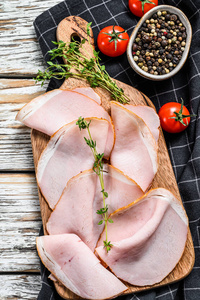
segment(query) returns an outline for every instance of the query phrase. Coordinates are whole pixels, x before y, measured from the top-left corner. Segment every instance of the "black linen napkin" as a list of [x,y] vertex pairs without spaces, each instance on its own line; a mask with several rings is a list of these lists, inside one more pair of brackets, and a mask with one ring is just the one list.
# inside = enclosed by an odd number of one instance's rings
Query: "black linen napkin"
[[[200,12],[200,0],[160,0],[158,4],[166,4],[178,7],[185,13],[191,22],[193,33],[192,42],[189,56],[186,63],[179,73],[172,78],[165,81],[157,82],[150,81],[143,78],[136,74],[130,67],[125,54],[118,58],[111,58],[101,55],[102,61],[111,77],[128,84],[140,90],[150,98],[158,111],[161,106],[169,101],[180,102],[182,97],[186,106],[192,114],[198,115],[191,120],[191,124],[184,132],[174,135],[165,133],[165,137],[173,168],[181,195],[188,217],[194,244],[196,258],[194,267],[191,273],[184,280],[162,287],[144,292],[118,297],[117,300],[152,300],[156,299],[165,300],[200,300],[200,126],[199,122],[200,78]],[[51,42],[56,40],[56,30],[57,26],[62,19],[70,15],[77,15],[89,22],[91,22],[96,44],[97,33],[106,26],[116,24],[126,29],[129,35],[139,20],[139,18],[134,16],[129,10],[128,5],[128,0],[66,0],[46,11],[35,19],[34,25],[38,39],[45,61],[49,61],[49,56],[48,51],[55,47]],[[58,300],[62,299],[55,290],[52,282],[48,278],[49,273],[41,263],[42,287],[37,300]],[[57,88],[61,85],[61,81],[51,80],[48,89],[49,90]]]

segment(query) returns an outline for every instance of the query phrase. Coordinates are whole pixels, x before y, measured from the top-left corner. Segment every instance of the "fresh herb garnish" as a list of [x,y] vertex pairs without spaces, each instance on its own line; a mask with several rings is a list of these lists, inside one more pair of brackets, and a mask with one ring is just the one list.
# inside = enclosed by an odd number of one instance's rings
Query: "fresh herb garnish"
[[97,153],[96,146],[96,141],[93,141],[89,127],[91,122],[91,119],[88,123],[84,118],[80,117],[76,123],[76,125],[78,125],[80,130],[83,129],[87,129],[89,137],[89,139],[88,139],[84,137],[85,140],[88,146],[90,147],[94,157],[95,161],[93,166],[93,170],[98,176],[100,181],[101,187],[101,191],[103,198],[103,208],[100,208],[96,213],[100,215],[102,215],[102,220],[97,224],[100,225],[104,223],[105,223],[105,228],[106,238],[104,242],[104,248],[105,246],[107,252],[111,250],[112,245],[110,241],[108,241],[107,226],[107,222],[112,223],[114,222],[110,219],[108,219],[108,206],[105,202],[106,198],[108,197],[108,193],[106,192],[104,188],[103,172],[103,161],[102,161],[104,154]]
[[[122,103],[128,103],[130,100],[124,93],[123,89],[119,88],[115,82],[111,78],[105,69],[105,65],[100,65],[99,53],[95,51],[90,43],[90,29],[91,23],[88,23],[87,28],[87,33],[88,41],[93,50],[94,58],[88,58],[89,55],[83,46],[86,40],[83,39],[79,42],[74,40],[67,45],[62,41],[52,43],[57,46],[57,48],[49,51],[50,56],[52,60],[47,62],[49,66],[44,72],[39,70],[36,79],[35,77],[36,82],[41,82],[41,86],[43,86],[44,82],[52,78],[58,79],[60,80],[65,78],[66,79],[70,77],[77,78],[81,78],[87,80],[91,87],[100,87],[107,90],[111,93],[111,97],[115,100]],[[55,58],[62,58],[65,60],[65,64],[60,64],[52,62]],[[73,68],[73,72],[71,71]]]

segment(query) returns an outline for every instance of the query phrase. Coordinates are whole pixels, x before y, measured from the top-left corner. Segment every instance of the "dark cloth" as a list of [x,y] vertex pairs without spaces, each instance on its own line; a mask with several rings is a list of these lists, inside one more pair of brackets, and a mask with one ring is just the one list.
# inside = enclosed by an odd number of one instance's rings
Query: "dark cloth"
[[[165,300],[200,300],[200,195],[200,134],[199,111],[200,89],[199,77],[200,61],[200,51],[199,47],[200,43],[200,0],[161,0],[158,4],[166,4],[179,7],[186,14],[191,23],[193,32],[191,48],[187,61],[182,69],[172,78],[165,81],[156,82],[144,79],[135,73],[130,66],[127,60],[126,53],[119,58],[111,58],[101,55],[102,61],[111,77],[128,84],[140,90],[150,98],[158,111],[161,106],[169,101],[181,102],[182,97],[185,104],[191,113],[197,115],[197,117],[193,117],[189,126],[184,132],[177,134],[169,134],[165,133],[165,137],[171,161],[183,202],[189,218],[189,222],[194,244],[196,258],[194,267],[191,273],[183,280],[169,285],[143,292],[119,297],[116,299],[123,300],[129,300],[133,299],[144,300],[152,300],[156,299]],[[126,29],[130,35],[139,19],[128,10],[128,0],[67,0],[46,11],[37,18],[34,23],[35,28],[38,39],[45,61],[49,60],[49,56],[48,51],[55,47],[51,42],[56,40],[56,27],[62,19],[70,15],[77,15],[89,22],[91,22],[96,44],[97,35],[100,30],[106,26],[116,24]],[[56,300],[61,299],[56,292],[51,281],[48,278],[49,273],[41,264],[42,282],[42,288],[38,297],[39,300]],[[61,82],[52,80],[49,85],[49,89],[59,88]]]

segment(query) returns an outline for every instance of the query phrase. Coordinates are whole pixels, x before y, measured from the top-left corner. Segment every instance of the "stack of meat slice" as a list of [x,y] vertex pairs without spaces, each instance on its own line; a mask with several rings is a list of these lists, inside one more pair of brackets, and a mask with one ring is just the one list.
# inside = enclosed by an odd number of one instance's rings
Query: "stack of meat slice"
[[[103,206],[101,188],[98,176],[93,170],[87,170],[69,180],[64,190],[60,199],[50,217],[47,223],[47,230],[49,234],[75,233],[85,242],[92,251],[94,251],[100,235],[104,227],[104,224],[97,225],[102,218],[103,217],[95,212]],[[117,169],[109,165],[104,165],[104,184],[105,190],[108,194],[108,198],[106,199],[106,203],[108,206],[108,214],[112,213],[116,210],[131,203],[143,195],[143,193],[139,186],[132,180],[124,175]]]
[[[153,109],[145,106],[124,105],[111,101],[111,116],[102,108],[100,97],[90,88],[81,88],[73,90],[54,90],[34,99],[18,112],[17,119],[30,127],[38,130],[51,136],[50,140],[40,157],[37,168],[37,179],[40,189],[52,212],[46,226],[49,235],[37,238],[37,248],[40,257],[55,279],[75,293],[85,299],[106,299],[115,297],[123,293],[127,288],[119,279],[137,286],[152,285],[161,281],[171,272],[181,258],[187,238],[188,222],[185,212],[178,199],[168,190],[161,188],[151,190],[143,195],[150,187],[158,168],[159,118]],[[90,123],[90,130],[92,138],[96,143],[97,153],[104,153],[104,158],[112,164],[104,163],[104,189],[108,194],[106,201],[108,212],[114,223],[108,223],[108,239],[112,244],[111,250],[107,253],[103,245],[105,239],[104,224],[97,225],[103,217],[95,212],[103,207],[102,198],[102,189],[97,174],[93,171],[94,157],[84,138],[89,138],[87,130],[80,130],[76,123],[80,116]],[[112,272],[108,271],[105,266],[109,267]]]
[[170,191],[162,188],[158,188],[150,191],[135,202],[111,214],[111,217],[113,221],[113,225],[108,224],[108,232],[113,245],[112,251],[106,254],[102,244],[105,237],[105,231],[101,236],[96,251],[99,256],[110,268],[117,277],[134,285],[141,286],[152,285],[161,281],[172,271],[182,256],[187,238],[188,224],[188,220],[182,205]]

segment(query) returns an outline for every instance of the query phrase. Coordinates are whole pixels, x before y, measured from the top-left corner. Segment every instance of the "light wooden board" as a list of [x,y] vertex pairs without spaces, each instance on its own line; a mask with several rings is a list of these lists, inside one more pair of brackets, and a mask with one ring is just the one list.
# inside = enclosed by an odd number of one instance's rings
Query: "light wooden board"
[[[162,132],[161,132],[159,140],[159,168],[152,184],[152,188],[159,187],[164,187],[172,191],[182,203],[177,185],[167,150]],[[128,293],[144,290],[176,281],[186,276],[192,269],[194,262],[194,250],[191,235],[189,230],[185,251],[181,259],[173,271],[161,282],[153,286],[139,287],[128,285]],[[80,18],[74,17],[68,17],[59,24],[57,32],[57,36],[58,40],[62,40],[67,43],[70,42],[71,35],[76,32],[81,38],[86,36],[86,22]],[[154,106],[148,98],[137,90],[121,82],[116,82],[124,91],[127,96],[131,99],[131,103],[135,105],[139,104],[142,105],[148,105],[152,107]],[[48,137],[34,130],[32,132],[32,144],[35,164],[36,168],[41,151],[43,150],[48,140]],[[40,192],[39,196],[40,200],[41,211],[44,227],[51,212]],[[58,292],[63,298],[74,299],[79,299],[77,296],[59,284],[56,284],[56,288]],[[103,96],[102,106],[109,112],[110,111],[110,107],[109,103],[111,99],[110,94],[104,90],[97,88],[97,92]],[[84,81],[76,80],[70,78],[65,81],[61,88],[74,88],[72,87],[87,85]],[[87,42],[84,46],[91,52]],[[91,34],[91,40],[92,38],[92,32]]]
[[39,45],[39,44],[36,38],[33,22],[38,15],[53,6],[61,2],[60,0],[47,0],[43,1],[39,0],[2,0],[0,6],[0,73],[5,75],[10,74],[19,76],[20,74],[32,77],[34,73],[37,74],[38,69],[45,70],[45,65]]
[[35,84],[35,80],[25,79],[0,79],[0,171],[34,171],[34,166],[33,161],[31,144],[30,137],[30,129],[23,125],[19,122],[15,121],[15,117],[18,111],[28,102],[45,91],[47,86],[46,84],[41,88],[40,84]]
[[38,259],[35,243],[37,235],[38,237],[41,224],[41,218],[37,187],[34,174],[0,174],[0,250],[0,272],[39,272],[39,257]]
[[0,299],[3,300],[36,300],[38,295],[41,288],[41,279],[40,275],[30,275],[22,274],[20,275],[0,275],[0,287],[4,287],[2,288],[4,289],[1,288]]

